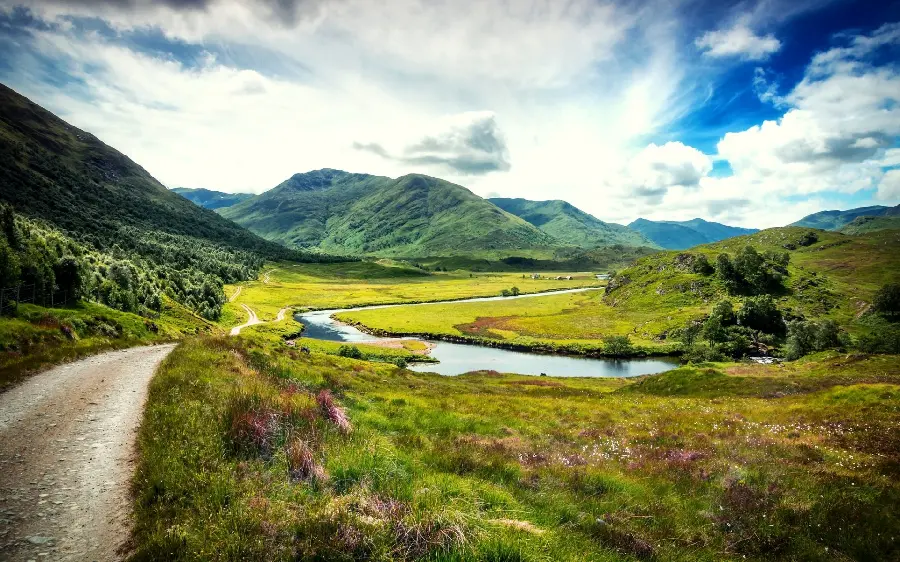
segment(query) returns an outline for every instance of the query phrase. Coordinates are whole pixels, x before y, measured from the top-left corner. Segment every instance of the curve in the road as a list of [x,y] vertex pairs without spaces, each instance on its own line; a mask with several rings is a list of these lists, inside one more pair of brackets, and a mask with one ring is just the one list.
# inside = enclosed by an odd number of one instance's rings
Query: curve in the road
[[[245,304],[241,304],[242,308],[248,313],[248,321],[241,325],[233,327],[230,332],[231,337],[239,335],[242,329],[255,325],[263,324],[270,321],[266,321],[260,320],[254,310]],[[290,309],[290,307],[284,307],[278,312],[274,321],[276,322],[284,320],[286,314]]]
[[135,437],[141,420],[149,382],[158,365],[176,345],[170,344],[110,352],[58,367],[34,376],[0,396],[0,511],[6,521],[0,539],[0,558],[7,560],[117,560],[126,556],[123,547],[130,535],[129,520],[131,503],[129,485],[134,471]]

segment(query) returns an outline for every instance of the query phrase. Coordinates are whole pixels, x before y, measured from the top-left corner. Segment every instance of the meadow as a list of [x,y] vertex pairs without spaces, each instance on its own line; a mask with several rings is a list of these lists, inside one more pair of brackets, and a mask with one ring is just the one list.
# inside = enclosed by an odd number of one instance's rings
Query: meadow
[[900,483],[900,361],[899,357],[824,353],[785,365],[721,364],[685,367],[660,375],[635,379],[557,379],[482,372],[452,378],[416,373],[391,365],[320,354],[305,355],[261,339],[241,338],[191,339],[171,354],[152,383],[146,417],[139,438],[141,458],[136,477],[136,560],[773,560],[886,560],[898,557]]
[[487,296],[499,296],[502,291],[517,287],[523,293],[530,293],[602,285],[591,273],[572,274],[573,280],[554,280],[558,273],[542,273],[542,279],[532,279],[530,275],[523,273],[426,272],[420,269],[399,265],[386,265],[365,261],[359,262],[328,264],[296,264],[282,263],[266,265],[258,280],[225,287],[226,295],[232,295],[240,288],[238,298],[225,305],[219,325],[230,326],[242,323],[247,315],[239,306],[244,303],[254,309],[262,320],[273,320],[281,308],[312,309],[342,308],[379,304],[393,304],[451,300]]

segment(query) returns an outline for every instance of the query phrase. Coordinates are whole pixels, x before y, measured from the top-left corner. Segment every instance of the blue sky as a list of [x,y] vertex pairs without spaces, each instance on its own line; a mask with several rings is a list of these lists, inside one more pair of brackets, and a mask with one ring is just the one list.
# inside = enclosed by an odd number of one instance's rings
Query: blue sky
[[0,0],[0,80],[132,157],[166,185],[261,193],[294,173],[327,167],[392,176],[415,172],[444,177],[483,195],[567,200],[604,220],[627,223],[638,217],[678,220],[699,217],[744,226],[779,226],[821,209],[900,203],[900,2],[820,0],[715,2],[705,1],[527,0],[438,2],[431,0],[163,0]]

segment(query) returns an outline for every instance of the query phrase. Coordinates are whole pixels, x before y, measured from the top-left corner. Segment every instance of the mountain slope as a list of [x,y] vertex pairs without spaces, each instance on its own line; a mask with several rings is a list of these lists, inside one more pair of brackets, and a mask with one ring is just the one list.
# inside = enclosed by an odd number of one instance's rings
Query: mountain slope
[[231,206],[252,197],[252,194],[240,193],[233,194],[200,188],[171,188],[172,191],[186,198],[201,207],[213,210],[226,207]]
[[894,216],[861,216],[856,218],[851,222],[838,229],[838,232],[846,234],[855,235],[882,230],[900,230],[900,215]]
[[527,222],[501,210],[463,187],[429,176],[414,174],[395,179],[326,169],[296,175],[269,191],[221,211],[222,215],[269,239],[297,248],[315,247],[322,250],[360,255],[368,254],[415,257],[449,255],[478,251],[504,251],[557,245],[556,241]]
[[269,257],[288,257],[288,253],[207,209],[203,209],[169,190],[133,161],[90,134],[76,128],[5,86],[0,85],[0,199],[10,203],[17,211],[53,223],[68,233],[86,236],[101,246],[122,243],[121,231],[123,227],[202,239],[217,244],[261,253]]
[[534,201],[518,198],[490,198],[489,201],[504,210],[525,220],[562,243],[587,248],[620,244],[627,246],[640,246],[655,247],[654,243],[641,234],[625,226],[613,223],[606,223],[562,200]]
[[839,210],[835,210],[823,211],[809,215],[790,225],[791,226],[801,226],[826,230],[838,230],[842,227],[854,221],[855,218],[866,216],[900,216],[900,205],[894,207],[878,206],[873,206],[856,208],[843,211]]
[[658,245],[667,249],[685,249],[701,244],[711,243],[733,237],[754,233],[759,230],[734,227],[697,218],[687,221],[652,221],[640,218],[627,225],[632,229],[639,232]]

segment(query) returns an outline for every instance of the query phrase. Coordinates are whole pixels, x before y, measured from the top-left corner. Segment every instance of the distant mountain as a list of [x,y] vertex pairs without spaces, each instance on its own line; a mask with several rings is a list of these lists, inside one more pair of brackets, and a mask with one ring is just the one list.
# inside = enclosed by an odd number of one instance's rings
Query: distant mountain
[[687,221],[652,221],[640,218],[631,223],[628,227],[640,233],[661,247],[668,249],[686,249],[698,245],[716,242],[730,238],[758,232],[758,229],[750,229],[730,226],[708,221],[698,218]]
[[900,205],[895,207],[873,206],[856,208],[843,211],[835,210],[823,211],[809,215],[794,223],[788,226],[801,226],[826,230],[838,230],[844,226],[854,221],[856,218],[866,216],[896,216],[900,215]]
[[657,247],[658,246],[640,233],[620,224],[606,223],[562,200],[534,201],[518,198],[490,198],[489,201],[504,210],[523,219],[548,234],[561,243],[586,248],[614,245]]
[[324,251],[364,255],[415,257],[454,255],[482,251],[508,251],[559,245],[552,237],[520,218],[506,212],[461,186],[429,176],[414,174],[395,179],[328,169],[295,175],[271,190],[220,211],[222,215],[233,220],[265,238],[296,248],[316,248]]
[[900,214],[890,216],[861,216],[856,218],[851,222],[838,229],[838,232],[851,235],[856,235],[881,230],[900,230]]
[[172,191],[186,198],[196,204],[202,207],[213,210],[231,206],[252,197],[252,194],[240,193],[233,194],[200,188],[171,188]]

